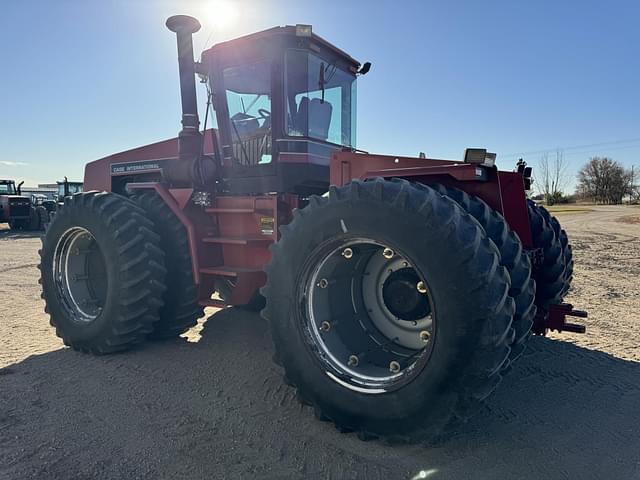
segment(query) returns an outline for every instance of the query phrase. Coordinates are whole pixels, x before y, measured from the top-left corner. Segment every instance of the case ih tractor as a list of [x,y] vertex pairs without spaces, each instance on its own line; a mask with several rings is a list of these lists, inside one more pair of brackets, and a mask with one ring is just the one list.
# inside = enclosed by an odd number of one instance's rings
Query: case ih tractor
[[[356,78],[369,70],[370,64],[361,64],[302,25],[274,28],[213,46],[194,63],[191,35],[201,27],[191,16],[172,16],[166,24],[177,36],[183,124],[178,138],[120,153],[87,164],[85,172],[85,192],[69,197],[50,225],[41,252],[42,293],[53,326],[66,345],[88,353],[103,354],[124,350],[149,339],[177,337],[195,324],[205,307],[248,306],[260,309],[269,322],[278,363],[303,403],[312,405],[319,419],[332,421],[342,431],[357,431],[362,438],[419,439],[437,433],[453,419],[466,417],[490,394],[521,353],[532,332],[543,334],[549,329],[583,331],[582,326],[565,322],[565,315],[587,315],[561,302],[572,280],[573,261],[566,234],[551,215],[525,198],[532,170],[521,163],[514,172],[496,170],[495,155],[480,149],[467,149],[463,161],[373,155],[355,149]],[[200,131],[194,75],[207,84],[208,101],[216,115],[218,128]]]

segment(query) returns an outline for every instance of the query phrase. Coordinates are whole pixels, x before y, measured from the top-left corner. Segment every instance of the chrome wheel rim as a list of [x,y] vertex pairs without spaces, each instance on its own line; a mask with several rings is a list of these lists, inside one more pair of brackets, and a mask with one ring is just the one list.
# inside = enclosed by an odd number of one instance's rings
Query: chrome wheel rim
[[433,304],[427,283],[410,259],[390,246],[370,238],[350,238],[320,246],[309,260],[302,288],[305,328],[310,347],[331,379],[350,389],[366,393],[383,393],[399,388],[411,381],[426,365],[434,344],[435,324]]
[[101,313],[106,301],[108,283],[105,258],[93,235],[86,229],[82,227],[73,227],[62,234],[56,245],[53,264],[53,275],[57,294],[61,301],[61,305],[72,320],[83,323],[89,323],[95,320]]

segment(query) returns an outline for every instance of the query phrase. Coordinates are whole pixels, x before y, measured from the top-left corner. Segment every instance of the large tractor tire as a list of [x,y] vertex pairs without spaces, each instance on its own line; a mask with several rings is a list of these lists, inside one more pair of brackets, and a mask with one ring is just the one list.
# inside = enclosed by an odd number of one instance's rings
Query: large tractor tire
[[533,203],[540,213],[545,219],[554,231],[556,238],[560,243],[562,250],[562,256],[565,268],[564,275],[564,284],[562,292],[563,298],[570,288],[573,277],[574,262],[573,260],[572,247],[569,241],[567,233],[561,226],[556,217],[552,216],[548,210],[542,206],[535,203],[529,200],[530,203]]
[[143,209],[124,197],[108,192],[85,192],[66,198],[64,207],[57,214],[47,230],[40,253],[41,284],[47,312],[58,336],[62,338],[65,344],[81,351],[97,354],[104,354],[126,349],[143,341],[152,330],[154,323],[158,321],[165,284],[164,254],[160,246],[160,238]]
[[10,219],[8,223],[11,230],[23,230],[28,224],[28,220],[22,219]]
[[195,325],[198,319],[204,315],[203,309],[198,302],[198,288],[194,281],[191,258],[186,229],[180,221],[162,199],[152,189],[136,193],[132,198],[135,202],[143,208],[149,218],[153,221],[160,236],[160,245],[165,253],[165,264],[167,269],[166,290],[163,296],[164,305],[160,310],[160,316],[159,321],[155,323],[150,338],[161,339],[173,338],[177,337]]
[[36,209],[40,225],[40,230],[45,230],[47,229],[50,222],[50,219],[48,210],[43,206],[37,206]]
[[539,309],[548,310],[550,305],[562,303],[564,295],[568,289],[566,261],[563,246],[548,218],[548,212],[529,199],[527,205],[534,247],[541,252],[541,262],[535,266],[533,275],[536,281],[536,304]]
[[276,351],[274,359],[284,367],[286,382],[295,387],[301,402],[312,405],[318,418],[334,422],[340,431],[356,431],[361,438],[384,437],[391,441],[418,441],[438,436],[455,417],[467,417],[495,388],[501,380],[503,366],[508,362],[513,333],[511,326],[515,305],[509,294],[511,283],[507,269],[500,265],[500,253],[476,220],[452,200],[427,187],[419,189],[407,182],[378,180],[365,182],[355,181],[343,188],[332,187],[328,198],[312,197],[305,208],[295,211],[292,223],[281,228],[281,240],[271,247],[272,260],[267,269],[267,282],[262,291],[267,301],[263,314],[270,324]]
[[28,224],[28,230],[33,231],[38,231],[42,229],[42,226],[38,212],[36,207],[32,206],[30,208]]
[[501,263],[509,272],[511,280],[510,296],[515,300],[515,312],[512,324],[515,333],[511,348],[510,358],[512,362],[522,354],[530,337],[533,324],[537,309],[535,302],[536,284],[531,275],[532,271],[531,261],[528,256],[523,250],[522,244],[516,233],[512,231],[503,216],[494,210],[481,199],[470,195],[459,189],[446,187],[440,184],[430,185],[441,194],[449,197],[458,203],[463,209],[477,220],[483,228],[488,237],[494,242],[500,252]]

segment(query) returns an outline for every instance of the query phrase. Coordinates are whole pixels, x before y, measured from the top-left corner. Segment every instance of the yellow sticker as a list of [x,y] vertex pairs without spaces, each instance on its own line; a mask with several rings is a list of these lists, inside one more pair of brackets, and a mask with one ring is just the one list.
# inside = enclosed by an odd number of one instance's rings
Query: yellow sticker
[[261,217],[260,220],[261,230],[262,234],[267,235],[273,235],[275,227],[275,218],[273,217]]

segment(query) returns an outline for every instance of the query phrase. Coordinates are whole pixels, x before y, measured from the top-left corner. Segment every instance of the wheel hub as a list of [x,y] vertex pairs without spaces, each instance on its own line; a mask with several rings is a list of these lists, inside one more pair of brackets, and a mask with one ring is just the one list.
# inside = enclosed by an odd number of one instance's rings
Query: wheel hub
[[391,313],[400,320],[409,321],[415,321],[427,315],[430,311],[429,303],[427,297],[419,292],[417,286],[420,280],[414,269],[409,267],[405,267],[390,274],[383,285],[382,294],[385,304]]
[[416,366],[429,356],[435,332],[427,283],[413,266],[409,259],[388,246],[374,240],[357,238],[333,242],[316,255],[312,255],[303,290],[309,340],[314,345],[313,349],[327,366],[327,374],[343,386],[366,393],[379,393],[393,389],[411,380],[420,369]]

